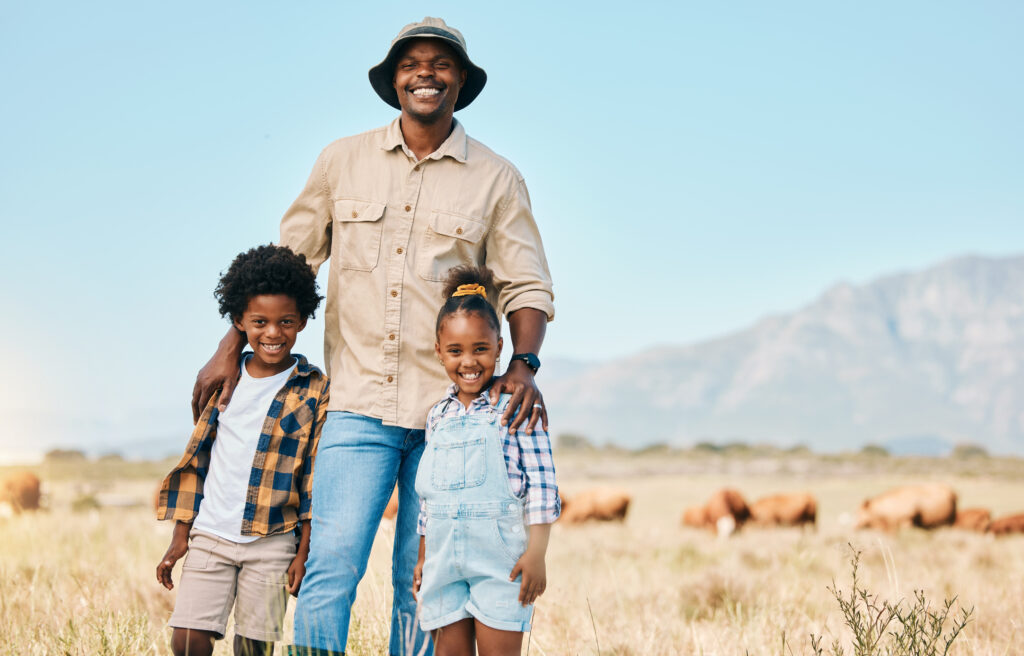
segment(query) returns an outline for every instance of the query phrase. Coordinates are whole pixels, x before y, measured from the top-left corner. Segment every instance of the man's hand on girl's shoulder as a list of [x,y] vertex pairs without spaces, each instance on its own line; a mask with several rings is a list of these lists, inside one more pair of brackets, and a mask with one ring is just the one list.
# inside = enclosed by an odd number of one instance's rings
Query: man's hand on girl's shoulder
[[[525,431],[531,434],[539,421],[545,433],[548,428],[548,418],[542,395],[536,384],[533,371],[521,361],[513,361],[504,375],[497,378],[492,385],[489,397],[493,406],[504,392],[512,395],[501,418],[502,425],[508,425],[509,432],[515,432],[526,422]],[[517,412],[521,407],[529,409],[525,412]]]

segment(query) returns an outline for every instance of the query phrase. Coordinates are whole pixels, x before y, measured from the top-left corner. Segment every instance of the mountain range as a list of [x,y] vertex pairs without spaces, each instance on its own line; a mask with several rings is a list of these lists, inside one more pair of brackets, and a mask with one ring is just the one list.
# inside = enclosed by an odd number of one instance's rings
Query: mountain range
[[594,443],[636,447],[656,443],[684,446],[703,441],[719,443],[738,441],[784,445],[802,444],[821,452],[851,449],[871,443],[889,446],[891,450],[938,454],[958,443],[976,443],[995,453],[1024,453],[1024,256],[994,258],[969,256],[950,260],[923,270],[889,275],[863,285],[837,284],[805,307],[791,313],[768,317],[739,332],[691,345],[659,347],[603,363],[553,361],[540,382],[556,433],[580,433]]

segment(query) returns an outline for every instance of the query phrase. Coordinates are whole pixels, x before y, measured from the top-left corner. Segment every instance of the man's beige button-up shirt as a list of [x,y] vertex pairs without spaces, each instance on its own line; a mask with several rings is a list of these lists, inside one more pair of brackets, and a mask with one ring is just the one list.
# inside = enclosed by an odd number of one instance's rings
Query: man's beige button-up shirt
[[319,156],[306,186],[282,219],[280,243],[304,255],[315,269],[330,258],[330,272],[325,311],[325,360],[331,379],[330,410],[343,410],[381,419],[384,424],[423,429],[429,407],[444,396],[449,380],[434,354],[435,322],[447,269],[462,264],[484,264],[494,272],[495,288],[488,296],[501,316],[523,308],[538,308],[552,320],[554,313],[551,277],[523,178],[513,165],[467,135],[459,122],[439,149],[419,162],[405,143],[398,118],[388,126],[333,142]]

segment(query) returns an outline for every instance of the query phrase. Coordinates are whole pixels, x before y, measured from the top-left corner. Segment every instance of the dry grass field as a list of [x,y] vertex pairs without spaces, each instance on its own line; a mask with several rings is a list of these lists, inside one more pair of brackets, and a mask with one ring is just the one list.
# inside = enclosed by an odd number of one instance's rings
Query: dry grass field
[[[1024,633],[1024,537],[999,538],[945,529],[932,532],[909,530],[897,535],[854,531],[845,521],[863,498],[897,484],[927,480],[947,481],[957,490],[961,507],[987,506],[996,514],[1024,510],[1024,464],[1016,460],[980,459],[965,461],[787,455],[733,457],[655,452],[637,455],[609,452],[556,454],[561,486],[567,494],[598,484],[626,487],[635,496],[625,523],[554,527],[548,561],[549,591],[538,601],[528,653],[539,655],[762,655],[811,654],[810,633],[848,639],[839,609],[827,586],[850,590],[850,543],[863,552],[860,573],[865,587],[893,602],[921,590],[936,605],[953,596],[975,612],[951,654],[987,656],[1020,654]],[[49,510],[0,520],[0,654],[169,654],[167,622],[174,596],[156,584],[153,571],[168,542],[171,525],[153,520],[148,505],[164,464],[85,463],[39,471],[47,486]],[[745,529],[726,541],[679,525],[680,512],[725,484],[738,488],[750,500],[768,492],[809,490],[819,497],[818,531]],[[353,656],[385,654],[389,613],[391,525],[383,523],[354,611],[349,653]],[[94,499],[125,506],[92,508]],[[230,641],[221,641],[217,654],[230,654]]]

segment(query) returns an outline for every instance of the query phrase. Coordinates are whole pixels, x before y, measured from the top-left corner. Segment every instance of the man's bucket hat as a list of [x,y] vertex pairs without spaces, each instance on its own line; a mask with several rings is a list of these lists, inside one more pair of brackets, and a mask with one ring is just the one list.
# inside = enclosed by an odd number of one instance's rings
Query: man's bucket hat
[[466,41],[458,30],[448,26],[442,18],[426,17],[420,22],[406,25],[391,43],[390,49],[383,61],[369,70],[369,79],[372,87],[385,102],[396,109],[401,109],[393,83],[397,55],[405,41],[417,38],[436,38],[442,40],[457,52],[467,73],[466,81],[460,91],[454,109],[459,110],[469,105],[477,96],[486,84],[487,77],[486,72],[471,61],[466,51]]

